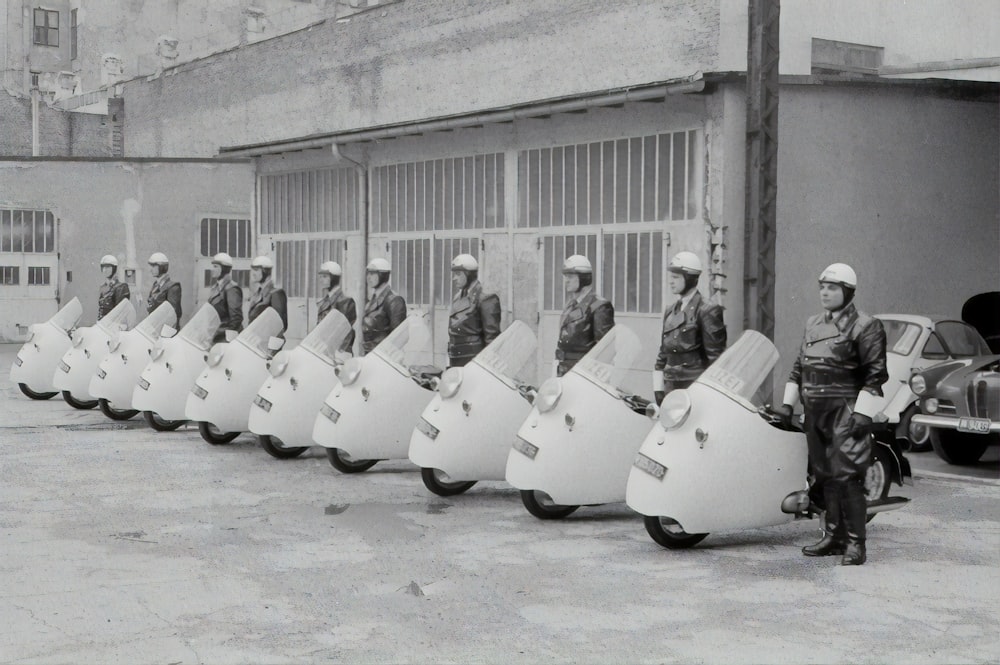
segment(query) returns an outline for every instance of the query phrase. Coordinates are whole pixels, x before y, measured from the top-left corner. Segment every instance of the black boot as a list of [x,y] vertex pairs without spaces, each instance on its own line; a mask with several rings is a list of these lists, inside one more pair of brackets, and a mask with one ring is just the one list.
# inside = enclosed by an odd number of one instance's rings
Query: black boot
[[846,536],[846,545],[841,565],[863,565],[866,560],[866,537],[867,503],[862,479],[854,479],[845,483],[843,507]]
[[828,481],[823,484],[823,496],[826,509],[825,514],[824,535],[822,539],[816,543],[802,548],[802,553],[806,556],[820,556],[841,555],[845,553],[844,534],[841,512],[841,491],[838,483]]

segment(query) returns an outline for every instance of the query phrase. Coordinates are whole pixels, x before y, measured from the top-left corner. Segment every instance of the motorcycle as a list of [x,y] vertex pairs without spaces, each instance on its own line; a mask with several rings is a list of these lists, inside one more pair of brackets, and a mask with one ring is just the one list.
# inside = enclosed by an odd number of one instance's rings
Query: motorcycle
[[351,330],[351,324],[338,310],[332,310],[294,349],[280,352],[269,362],[268,371],[270,375],[257,392],[250,409],[248,425],[250,431],[256,434],[263,448],[276,459],[289,459],[298,457],[312,445],[312,432],[315,416],[323,405],[323,401],[338,382],[336,371],[349,355],[338,351]]
[[175,430],[186,422],[184,408],[188,394],[194,382],[204,365],[216,331],[220,324],[218,313],[211,304],[205,303],[176,335],[162,334],[150,352],[150,360],[143,369],[136,383],[132,396],[132,407],[143,412],[144,418],[151,428],[159,432]]
[[[673,549],[692,547],[713,531],[746,529],[777,525],[820,514],[820,508],[810,502],[807,445],[801,427],[794,423],[790,428],[780,425],[780,419],[764,402],[770,394],[769,378],[779,355],[773,344],[759,332],[748,330],[703,373],[690,388],[671,391],[659,406],[658,419],[642,443],[629,474],[625,502],[643,516],[649,537],[662,546]],[[890,481],[902,485],[910,477],[910,468],[894,438],[873,442],[873,464],[866,477],[869,519],[877,512],[899,508],[910,500],[902,497],[889,497]]]
[[428,315],[422,312],[414,312],[366,356],[347,360],[340,369],[339,382],[326,397],[314,422],[312,437],[317,444],[325,447],[330,464],[342,473],[357,473],[367,470],[380,460],[407,459],[411,431],[431,397],[438,370],[418,362],[427,362],[431,356],[431,340],[426,320]]
[[620,389],[624,375],[640,348],[637,336],[629,329],[621,325],[613,327],[564,377],[547,379],[539,388],[531,411],[518,430],[507,459],[506,480],[519,490],[525,509],[539,519],[557,519],[569,515],[580,506],[624,501],[627,477],[640,443],[649,429],[648,400]]
[[525,323],[516,320],[465,367],[451,367],[441,377],[437,393],[423,411],[410,438],[409,459],[421,468],[423,482],[429,491],[441,496],[450,496],[464,493],[479,480],[504,480],[508,456],[518,428],[531,410],[531,387],[516,378],[533,357],[537,344],[535,335]]
[[75,327],[82,315],[82,306],[78,298],[74,297],[46,322],[33,324],[29,328],[29,336],[14,358],[10,372],[10,378],[19,388],[24,395],[35,400],[47,400],[58,394],[53,383],[53,377],[62,357],[72,346],[71,332]]
[[139,410],[132,407],[132,395],[139,375],[150,359],[150,354],[164,327],[169,333],[176,324],[176,315],[172,305],[164,302],[131,330],[122,331],[110,345],[109,352],[100,363],[89,384],[89,393],[98,398],[99,407],[103,414],[113,420],[128,420],[138,414]]
[[130,300],[126,300],[120,302],[93,326],[77,328],[72,335],[72,346],[63,356],[53,377],[53,385],[62,392],[64,400],[71,406],[77,409],[92,409],[98,405],[98,401],[89,391],[91,377],[96,373],[99,364],[110,351],[110,345],[116,341],[119,335],[130,327],[135,318],[135,309]]
[[215,344],[209,353],[207,363],[191,388],[185,407],[185,418],[198,423],[199,433],[206,442],[215,445],[228,443],[247,430],[251,404],[258,388],[264,383],[268,374],[267,364],[273,353],[279,349],[284,340],[277,337],[283,331],[283,323],[277,311],[269,307],[246,327],[233,341]]

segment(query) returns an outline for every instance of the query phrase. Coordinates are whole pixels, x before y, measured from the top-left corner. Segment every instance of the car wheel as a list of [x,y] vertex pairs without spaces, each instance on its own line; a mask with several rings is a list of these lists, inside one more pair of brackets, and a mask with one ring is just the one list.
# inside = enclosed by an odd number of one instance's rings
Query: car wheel
[[873,447],[873,459],[865,475],[864,484],[866,500],[870,502],[882,499],[888,496],[892,479],[892,462],[880,444],[875,443]]
[[463,493],[475,485],[477,481],[452,481],[446,473],[438,469],[428,468],[421,468],[422,479],[428,490],[440,496],[451,496]]
[[976,464],[991,443],[996,443],[1000,436],[992,435],[968,433],[936,428],[932,428],[930,434],[931,444],[935,452],[946,462],[953,465],[971,465]]
[[38,392],[31,390],[25,383],[19,383],[18,386],[21,392],[26,396],[34,400],[47,400],[59,394],[58,391],[50,392]]
[[904,415],[900,423],[900,430],[905,436],[907,443],[907,449],[912,452],[925,452],[931,450],[930,437],[931,428],[926,425],[912,422],[912,416],[918,411],[914,405]]
[[107,399],[99,398],[99,408],[104,415],[113,420],[120,421],[128,420],[137,415],[140,411],[133,409],[117,409],[111,406]]
[[647,532],[656,543],[668,549],[685,549],[693,546],[700,542],[708,535],[707,533],[691,534],[685,532],[677,521],[669,517],[651,516],[646,516],[643,521]]
[[98,400],[79,400],[72,396],[70,392],[63,390],[62,394],[64,401],[72,407],[76,409],[87,410],[95,408],[98,404]]
[[342,450],[335,448],[327,448],[327,456],[330,463],[334,468],[343,473],[358,473],[366,471],[376,464],[378,460],[355,459],[349,454]]
[[198,423],[199,432],[205,441],[213,445],[227,444],[239,436],[240,432],[224,432],[214,425],[203,421]]
[[269,435],[259,435],[258,438],[261,444],[262,448],[272,456],[278,459],[290,459],[295,458],[303,454],[310,447],[286,447],[279,438]]
[[164,419],[154,412],[150,411],[143,411],[143,417],[149,426],[156,431],[160,432],[173,431],[177,429],[187,421],[185,420],[172,420]]
[[521,490],[520,493],[523,504],[530,514],[540,519],[560,519],[565,517],[577,510],[580,507],[576,505],[562,505],[554,503],[549,495],[538,490]]

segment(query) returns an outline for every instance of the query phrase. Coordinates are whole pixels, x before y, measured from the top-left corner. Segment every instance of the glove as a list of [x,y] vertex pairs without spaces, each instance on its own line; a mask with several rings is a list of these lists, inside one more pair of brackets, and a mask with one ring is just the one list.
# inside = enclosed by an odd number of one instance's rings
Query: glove
[[783,427],[790,428],[793,414],[793,407],[788,404],[784,404],[773,409],[774,413],[778,416]]
[[659,406],[662,402],[665,396],[665,391],[658,390],[654,392],[654,400],[656,405]]
[[856,412],[852,414],[848,424],[848,434],[854,438],[860,438],[869,433],[873,422],[872,417]]

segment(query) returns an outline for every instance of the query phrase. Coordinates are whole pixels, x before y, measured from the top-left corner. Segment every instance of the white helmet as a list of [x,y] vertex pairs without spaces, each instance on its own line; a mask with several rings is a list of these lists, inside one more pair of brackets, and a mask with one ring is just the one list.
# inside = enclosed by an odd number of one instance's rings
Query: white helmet
[[587,257],[577,254],[569,257],[565,260],[562,269],[562,274],[592,274],[593,271],[591,263]]
[[221,252],[214,255],[211,262],[218,265],[228,267],[233,267],[233,262],[231,257],[228,253]]
[[852,289],[856,289],[857,285],[857,277],[855,272],[849,265],[842,263],[834,263],[825,268],[819,277],[819,282],[826,282],[835,284]]
[[371,260],[366,269],[367,272],[391,272],[391,267],[388,261],[383,258],[376,258]]
[[100,261],[100,266],[109,266],[118,267],[119,263],[116,257],[112,255],[104,255]]
[[700,260],[696,254],[688,251],[681,251],[674,256],[670,261],[668,269],[671,272],[695,276],[700,275],[702,271],[702,265]]
[[479,265],[476,259],[471,254],[460,254],[453,259],[451,263],[451,270],[478,271]]
[[274,265],[273,260],[266,256],[259,256],[254,258],[251,264],[251,268],[273,269]]
[[327,261],[322,263],[318,272],[321,274],[327,274],[333,276],[342,276],[342,268],[336,261]]
[[156,252],[151,254],[148,260],[148,264],[153,265],[166,265],[170,263],[166,255],[160,252]]

